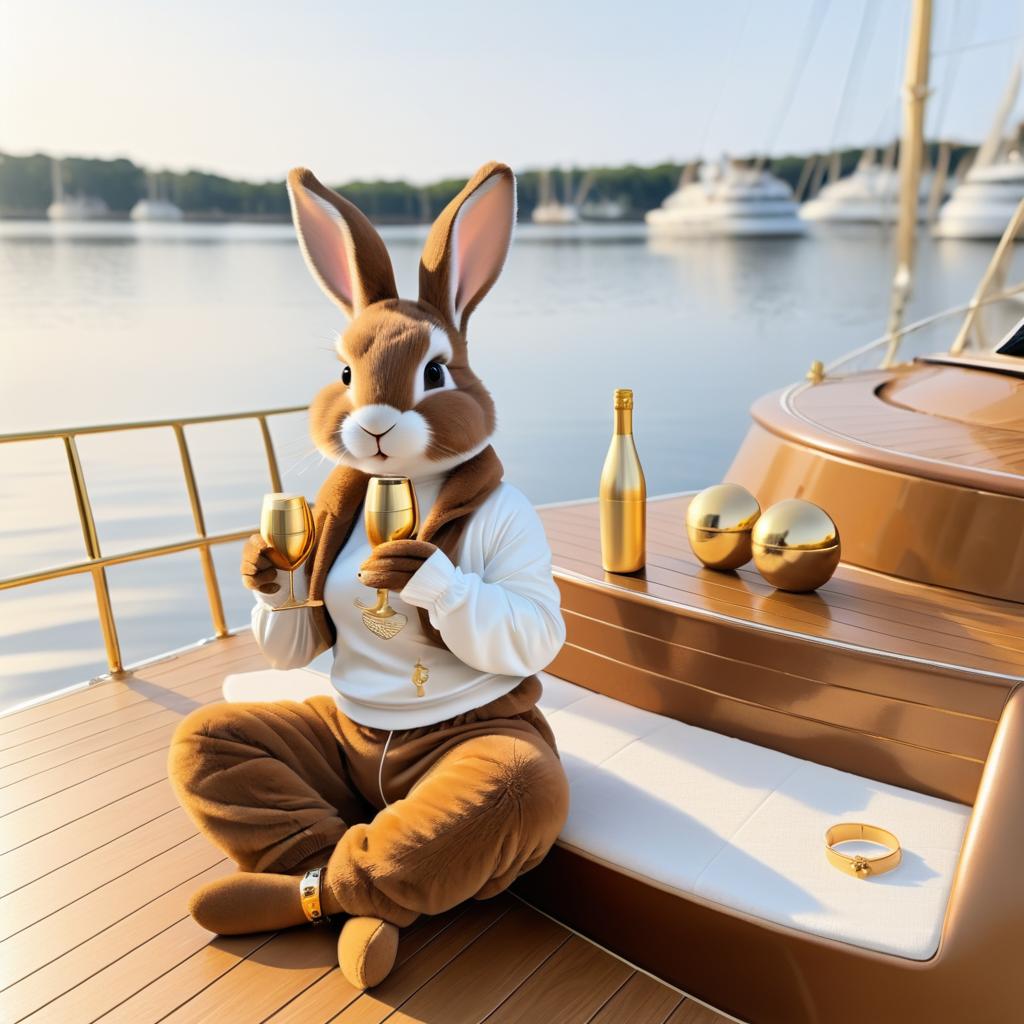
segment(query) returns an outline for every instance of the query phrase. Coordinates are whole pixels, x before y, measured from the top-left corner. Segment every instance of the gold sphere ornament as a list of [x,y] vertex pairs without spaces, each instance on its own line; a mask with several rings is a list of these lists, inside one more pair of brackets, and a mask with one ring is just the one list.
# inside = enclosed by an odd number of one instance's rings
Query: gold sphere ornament
[[743,565],[751,559],[751,532],[761,513],[759,503],[751,493],[737,484],[725,483],[707,488],[694,497],[687,508],[686,529],[692,551],[706,567],[718,570],[733,570]]
[[793,592],[810,592],[824,585],[832,576],[840,560],[841,544],[837,527],[829,515],[813,503],[800,499],[788,499],[774,505],[764,512],[754,527],[751,540],[755,565],[767,581],[777,589]]

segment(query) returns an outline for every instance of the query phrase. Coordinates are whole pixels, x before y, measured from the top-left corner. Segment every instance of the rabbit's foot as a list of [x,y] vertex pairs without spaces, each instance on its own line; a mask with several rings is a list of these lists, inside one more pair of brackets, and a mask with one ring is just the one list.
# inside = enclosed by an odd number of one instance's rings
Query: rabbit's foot
[[306,923],[307,919],[301,904],[299,886],[302,876],[284,874],[237,872],[203,885],[192,894],[189,904],[190,914],[201,926],[215,933],[225,935],[242,934],[276,930]]
[[374,987],[386,979],[394,965],[398,947],[399,929],[394,925],[376,918],[366,917],[354,917],[347,920],[341,930],[338,945],[339,966],[345,978],[356,988],[361,990]]

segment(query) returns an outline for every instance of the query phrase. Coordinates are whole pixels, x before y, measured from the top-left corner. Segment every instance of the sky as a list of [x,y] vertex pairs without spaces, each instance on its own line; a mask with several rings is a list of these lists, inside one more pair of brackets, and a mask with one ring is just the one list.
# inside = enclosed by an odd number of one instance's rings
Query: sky
[[[199,169],[251,180],[279,179],[295,164],[306,164],[330,182],[383,177],[423,182],[466,174],[487,159],[501,159],[516,167],[641,163],[768,151],[774,155],[877,142],[895,135],[910,0],[716,0],[469,3],[444,0],[380,3],[238,0],[101,0],[36,3],[0,0],[0,151],[128,158],[154,169]],[[1024,40],[1024,0],[935,0],[929,134],[976,142],[985,135]]]

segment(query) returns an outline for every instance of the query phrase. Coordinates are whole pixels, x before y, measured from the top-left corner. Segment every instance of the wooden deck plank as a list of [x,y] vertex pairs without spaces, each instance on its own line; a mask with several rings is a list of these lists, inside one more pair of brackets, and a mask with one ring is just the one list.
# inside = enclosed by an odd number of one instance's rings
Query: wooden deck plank
[[176,1009],[160,1018],[168,1024],[206,1024],[213,1019],[262,1021],[321,977],[337,963],[337,936],[332,928],[301,928],[278,934],[249,954],[234,967]]
[[230,662],[236,658],[239,650],[248,651],[248,645],[239,636],[224,637],[224,645],[209,644],[147,665],[122,677],[109,679],[75,691],[54,702],[43,702],[22,710],[0,716],[0,738],[33,724],[53,723],[70,715],[90,716],[96,711],[121,710],[139,701],[152,699],[147,689],[134,685],[141,681],[156,685],[173,676],[179,664],[187,664],[190,674],[208,674],[219,666]]
[[263,934],[219,938],[211,941],[211,936],[189,918],[183,918],[69,992],[38,1014],[27,1018],[31,1024],[67,1024],[68,1020],[119,1022],[127,1024],[156,1024],[185,997],[199,991],[233,968],[272,936]]
[[[884,576],[849,564],[842,564],[831,579],[815,593],[828,596],[829,602],[887,620],[893,620],[940,631],[950,625],[999,638],[1015,649],[1024,651],[1024,641],[1016,627],[1017,614],[1015,608],[997,600],[950,591]],[[681,529],[687,500],[681,498],[660,512],[661,503],[653,503],[650,519],[663,535],[666,552],[683,563],[681,571],[707,579],[710,573],[694,555]],[[776,592],[749,562],[734,573],[714,573],[721,585],[744,589],[763,596]],[[596,524],[591,524],[592,535],[597,537]],[[799,601],[802,595],[789,595]]]
[[[1014,628],[1015,618],[1008,609],[1001,632],[989,631],[979,638],[936,596],[929,611],[913,617],[892,613],[888,607],[873,607],[871,589],[864,588],[858,599],[834,595],[825,588],[813,595],[786,594],[775,590],[751,568],[738,574],[718,573],[702,568],[681,532],[686,501],[678,504],[678,515],[666,520],[649,517],[647,568],[642,579],[671,589],[680,603],[693,603],[755,622],[767,612],[770,623],[791,630],[867,644],[873,639],[881,651],[897,644],[933,660],[977,659],[991,661],[1000,658],[1024,671],[1024,640]],[[585,518],[576,517],[570,524],[552,510],[544,512],[543,518],[558,566],[570,561],[592,577],[601,578],[598,519],[596,505]]]
[[591,1020],[589,1024],[663,1024],[672,1012],[684,1001],[679,993],[638,970],[629,979],[600,1010]]
[[219,699],[223,678],[217,674],[199,685],[189,687],[170,708],[148,703],[136,705],[127,711],[112,715],[105,715],[12,746],[0,753],[0,766],[13,765],[40,754],[58,752],[74,743],[95,737],[108,741],[122,729],[145,731],[164,714],[175,715],[179,720],[194,708]]
[[492,1013],[485,1018],[488,1024],[519,1024],[525,1020],[557,1021],[561,1024],[586,1024],[602,1006],[622,988],[634,972],[632,968],[603,950],[574,935],[565,942]]
[[[362,991],[351,986],[342,975],[338,967],[334,966],[268,1018],[266,1024],[324,1024],[334,1018],[346,1007],[362,995]],[[423,918],[413,927],[402,931],[392,977],[400,975],[409,960],[458,919],[466,907],[459,907],[447,913],[430,918]]]
[[70,787],[113,770],[154,752],[166,753],[171,736],[177,723],[170,723],[158,729],[107,747],[99,751],[77,757],[64,764],[31,775],[0,789],[0,818],[40,800],[53,796]]
[[[175,926],[182,932],[190,932],[183,915],[188,896],[197,886],[229,873],[234,867],[229,861],[223,860],[207,871],[179,885],[0,993],[0,1020],[14,1022],[56,1002],[43,1016],[61,1022],[74,1019],[76,1014],[84,1014],[84,1006],[93,1005],[90,988],[106,993],[104,1008],[110,1008],[118,999],[116,981],[112,986],[112,977],[124,977],[127,973],[123,963],[100,977],[105,968],[118,962],[157,935]],[[210,937],[194,926],[195,937],[208,942]],[[78,986],[83,986],[68,1001],[60,998]],[[165,962],[153,960],[162,967],[166,967]]]
[[[189,684],[181,685],[178,675],[169,675],[156,682],[141,674],[131,676],[130,681],[118,684],[122,689],[115,697],[64,712],[47,719],[18,728],[0,736],[0,749],[5,751],[55,735],[63,741],[70,730],[86,726],[85,735],[102,730],[115,720],[131,721],[134,715],[120,719],[121,713],[134,711],[138,717],[154,714],[163,709],[173,709],[185,713],[202,703],[193,698],[198,694],[204,694],[230,671],[246,671],[250,667],[266,667],[265,660],[254,654],[236,655],[221,664],[205,667],[202,676],[191,672]],[[189,671],[187,663],[183,663],[180,670]],[[145,696],[136,691],[145,689]]]
[[[660,554],[652,544],[643,575],[615,577],[616,586],[642,593],[647,593],[672,603],[790,632],[874,649],[882,653],[894,652],[921,659],[1010,674],[1024,674],[1024,652],[1017,649],[1019,641],[1008,634],[976,638],[951,618],[935,620],[946,630],[927,630],[895,623],[890,619],[847,612],[826,594],[796,595],[770,590],[761,591],[744,580],[741,588],[725,574],[672,564],[668,555]],[[581,537],[578,530],[570,537],[554,529],[549,531],[557,568],[591,579],[603,580],[596,532],[591,539]]]
[[[659,672],[677,679],[681,685],[693,686],[728,697],[763,705],[766,693],[772,693],[772,706],[797,705],[803,717],[980,760],[986,756],[996,727],[993,720],[948,713],[942,709],[923,707],[900,699],[836,685],[734,659],[720,653],[709,653],[606,624],[602,630],[588,632],[588,648],[598,654],[624,664],[657,665]],[[570,630],[576,623],[576,613],[566,614]]]
[[625,605],[614,589],[590,587],[585,582],[566,579],[560,582],[570,642],[581,636],[579,626],[600,630],[606,624],[657,637],[684,649],[719,654],[724,651],[728,658],[807,679],[814,679],[869,694],[908,702],[907,710],[917,705],[995,722],[1001,713],[1013,681],[996,678],[980,678],[975,674],[954,669],[938,671],[926,664],[898,664],[889,659],[876,663],[872,657],[823,644],[802,646],[801,657],[793,657],[791,638],[766,633],[735,636],[744,642],[722,646],[722,636],[733,635],[733,629],[712,618],[679,615],[671,606],[639,600]]
[[[447,1024],[479,1024],[510,995],[570,937],[567,930],[523,904],[517,904],[496,924],[439,972],[388,1019],[394,1024],[419,1024],[424,1021],[443,1020]],[[481,985],[478,979],[487,976],[487,985]]]
[[59,823],[73,820],[166,778],[167,750],[158,750],[137,758],[126,764],[72,786],[53,795],[0,817],[0,854],[44,835]]
[[365,993],[347,1007],[334,1019],[333,1024],[380,1024],[465,950],[469,948],[509,912],[512,904],[508,896],[500,896],[494,899],[470,906],[454,923],[379,986]]
[[[934,614],[937,610],[949,609],[973,618],[989,617],[993,623],[1011,628],[1016,616],[1015,606],[1000,599],[947,590],[879,574],[844,562],[837,570],[835,576],[816,593],[845,594],[861,601],[885,603],[891,608],[910,606],[925,614]],[[657,522],[670,539],[676,538],[685,557],[698,570],[701,566],[686,542],[683,527],[686,506],[692,495],[651,498],[648,503],[649,522]],[[539,510],[544,520],[553,512],[573,514],[573,529],[592,527],[597,523],[592,500],[572,505]],[[768,586],[750,564],[737,570],[736,576],[720,574],[726,584],[733,579],[743,579],[752,585]]]
[[194,836],[73,902],[59,913],[45,918],[13,935],[0,946],[0,988],[10,985],[62,955],[180,884],[205,872],[221,860],[222,856],[202,836]]
[[51,871],[3,899],[0,921],[0,941],[62,909],[88,893],[153,858],[175,847],[196,834],[195,826],[181,809],[174,809],[120,837],[102,848]]
[[178,723],[182,716],[172,711],[165,711],[152,716],[152,721],[126,725],[123,729],[115,728],[23,758],[14,760],[0,768],[0,792],[16,783],[50,770],[72,764],[80,758],[132,741],[148,733],[152,733],[169,723]]
[[[1008,675],[1019,676],[1024,670],[1020,659],[1007,660],[956,653],[915,642],[871,632],[864,632],[840,627],[816,629],[802,628],[803,624],[777,613],[778,604],[772,604],[769,610],[765,610],[765,605],[724,603],[701,596],[696,605],[710,612],[799,635],[817,636],[827,640],[874,649],[883,654],[895,654],[952,665],[964,665],[969,668]],[[616,585],[626,590],[655,597],[676,605],[694,605],[694,599],[684,591],[653,579],[621,576],[616,578]],[[595,572],[595,563],[572,558],[559,553],[558,568],[592,579]]]
[[[916,456],[943,461],[954,473],[958,468],[964,484],[970,480],[972,467],[963,460],[964,453],[998,450],[987,470],[1013,474],[1013,455],[1024,455],[1024,434],[1013,425],[999,426],[977,420],[973,414],[982,411],[963,402],[963,394],[971,395],[984,379],[984,373],[945,367],[938,371],[957,383],[919,407],[891,401],[893,396],[906,395],[904,384],[912,388],[931,372],[914,366],[832,379],[789,393],[788,400],[813,430],[843,436],[858,445],[870,444],[892,451],[903,466]],[[979,467],[973,475],[979,487],[1020,495],[1020,487],[1009,481],[999,481]],[[887,430],[892,439],[888,446],[866,440],[866,431],[877,437],[878,430]],[[960,403],[951,402],[956,393],[960,395]]]
[[165,814],[178,806],[168,781],[163,779],[120,800],[114,801],[91,813],[64,825],[58,825],[51,831],[4,854],[0,862],[0,896],[5,896],[54,870],[112,842],[121,836]]
[[55,699],[46,714],[32,714],[6,732],[0,780],[0,840],[6,850],[0,872],[0,1020],[63,1024],[68,1021],[248,1020],[360,1022],[413,1019],[425,1011],[447,1021],[513,1020],[515,1006],[572,1007],[571,1021],[591,1018],[628,980],[633,970],[506,895],[441,916],[423,921],[403,935],[398,967],[384,985],[369,994],[351,990],[336,967],[335,934],[301,928],[282,934],[214,939],[187,916],[187,898],[198,884],[232,870],[232,865],[200,835],[177,805],[166,777],[166,745],[179,720],[193,708],[219,698],[224,674],[266,666],[251,637],[245,633],[229,641],[226,650],[197,649],[149,667],[139,676]]

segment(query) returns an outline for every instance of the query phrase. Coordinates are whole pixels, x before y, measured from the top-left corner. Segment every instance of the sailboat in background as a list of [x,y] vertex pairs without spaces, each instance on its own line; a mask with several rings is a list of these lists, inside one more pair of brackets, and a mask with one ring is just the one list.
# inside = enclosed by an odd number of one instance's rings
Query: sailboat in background
[[176,222],[182,220],[183,212],[166,194],[165,179],[154,172],[147,172],[147,197],[136,201],[129,214],[131,220],[139,222]]
[[997,239],[1001,237],[1018,204],[1024,197],[1024,164],[1018,135],[1006,138],[1005,125],[1017,102],[1020,87],[1021,69],[1019,62],[1014,68],[989,134],[964,179],[941,210],[933,232],[936,238]]
[[91,220],[108,216],[110,211],[106,203],[98,197],[65,193],[63,162],[54,157],[51,161],[52,200],[47,209],[47,218],[54,221],[74,221]]
[[532,221],[537,224],[558,225],[571,225],[579,222],[582,208],[593,183],[593,173],[587,172],[583,177],[578,188],[573,194],[573,178],[571,170],[567,168],[562,174],[564,199],[559,200],[554,189],[551,173],[547,170],[540,171],[539,194],[538,202],[532,213]]

